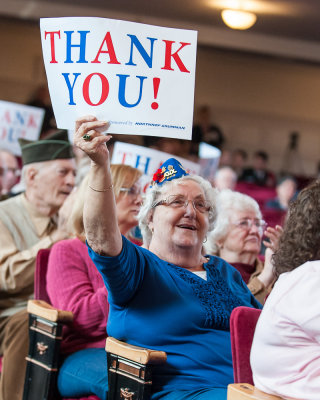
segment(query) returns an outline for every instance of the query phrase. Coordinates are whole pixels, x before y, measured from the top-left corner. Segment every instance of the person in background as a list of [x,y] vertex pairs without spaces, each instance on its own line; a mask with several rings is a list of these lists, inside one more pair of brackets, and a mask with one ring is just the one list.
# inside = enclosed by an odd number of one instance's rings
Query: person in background
[[231,167],[225,166],[224,167],[220,167],[216,172],[213,182],[214,183],[214,187],[219,190],[229,189],[234,190],[237,180],[237,176],[235,172]]
[[237,176],[238,177],[242,175],[244,169],[245,169],[248,157],[248,155],[246,151],[242,149],[237,149],[232,152],[232,158],[231,165],[234,171],[236,172]]
[[211,119],[210,107],[208,105],[204,105],[199,108],[197,118],[198,122],[193,126],[192,133],[192,138],[190,151],[192,155],[198,156],[200,142],[205,142],[220,149],[225,141],[224,135],[222,131],[218,125],[212,124]]
[[269,158],[268,154],[264,151],[257,151],[254,155],[253,162],[253,166],[245,169],[242,174],[239,178],[239,181],[243,181],[249,183],[261,186],[274,187],[276,186],[276,179],[274,174],[268,168],[268,162]]
[[278,182],[276,187],[277,197],[266,202],[265,208],[269,209],[283,211],[287,211],[290,202],[293,200],[297,193],[297,184],[295,179],[291,176],[285,176],[280,178]]
[[20,170],[17,159],[12,153],[6,150],[0,150],[0,174],[2,183],[2,187],[0,190],[0,199],[3,200],[10,197],[12,187],[16,184],[18,179],[20,175]]
[[0,400],[21,400],[25,375],[25,359],[28,349],[28,315],[26,311],[27,301],[33,296],[34,288],[34,270],[38,249],[51,247],[53,243],[67,237],[65,226],[65,216],[61,215],[57,225],[58,212],[63,203],[70,193],[74,186],[75,166],[72,150],[66,131],[58,131],[46,140],[31,142],[23,139],[19,140],[22,153],[23,167],[22,176],[26,189],[24,193],[0,202],[0,281],[1,287],[0,310],[0,353],[3,357],[0,381]]
[[[78,360],[84,359],[91,360],[105,358],[105,369],[107,362],[105,347],[107,322],[109,309],[107,295],[107,291],[102,278],[89,256],[85,240],[83,221],[83,208],[85,200],[85,194],[88,184],[88,176],[86,176],[77,190],[68,198],[63,207],[69,203],[73,204],[68,224],[71,239],[61,241],[53,245],[49,258],[47,276],[47,291],[51,304],[57,308],[72,311],[74,315],[73,323],[65,328],[61,348],[64,355],[64,360],[59,370],[58,381],[58,387],[62,396],[67,397],[72,391],[72,396],[81,396],[84,382],[79,376],[90,376],[93,382],[99,375],[95,369],[101,366],[93,361],[88,369],[88,361],[82,364]],[[116,201],[116,209],[118,225],[122,234],[127,237],[129,231],[138,224],[137,217],[142,200],[139,179],[142,173],[138,170],[126,165],[111,165],[112,183]],[[102,399],[105,391],[100,392],[95,383],[92,383],[91,392],[97,395]],[[66,385],[68,389],[68,393],[63,389]],[[107,380],[104,387],[107,388]],[[82,367],[83,371],[79,372]]]
[[[269,228],[265,232],[266,224],[262,219],[262,215],[258,204],[253,198],[241,193],[228,190],[222,190],[217,197],[217,217],[214,229],[208,237],[208,241],[204,244],[207,254],[217,255],[229,263],[237,269],[253,295],[262,303],[270,292],[275,279],[271,258],[273,253],[272,249],[276,248],[282,230],[280,226],[276,226],[276,228]],[[263,241],[267,247],[264,264],[259,258],[262,240],[264,232],[271,242]]]
[[[239,305],[260,307],[235,269],[217,257],[205,257],[201,252],[208,230],[212,229],[215,216],[215,191],[209,182],[198,176],[189,175],[176,159],[168,159],[153,176],[153,185],[147,191],[145,200],[139,215],[139,222],[146,249],[135,245],[122,236],[117,221],[116,204],[113,189],[108,148],[105,144],[111,138],[100,133],[107,125],[105,121],[97,121],[95,117],[88,116],[76,120],[75,143],[90,156],[92,162],[84,210],[84,225],[90,256],[103,277],[107,289],[110,310],[107,329],[109,335],[132,344],[165,351],[167,355],[167,363],[155,367],[151,399],[194,399],[226,400],[227,383],[233,382],[233,375],[230,342],[229,319],[232,309]],[[101,359],[101,372],[106,374],[105,359]]]
[[226,166],[231,166],[232,164],[232,152],[228,149],[224,149],[221,151],[221,155],[219,161],[219,166],[220,168]]
[[57,128],[55,119],[52,105],[49,91],[47,85],[39,85],[35,90],[31,97],[27,103],[27,105],[42,108],[44,111],[44,116],[43,123],[41,129],[40,135],[40,139],[42,139],[53,133]]
[[320,282],[320,181],[318,180],[308,186],[299,193],[296,200],[290,203],[287,219],[284,226],[284,230],[279,242],[279,246],[273,258],[275,272],[278,278],[270,295],[267,300],[256,327],[250,357],[254,383],[260,389],[268,393],[288,399],[318,400],[320,391],[320,311],[318,298]]

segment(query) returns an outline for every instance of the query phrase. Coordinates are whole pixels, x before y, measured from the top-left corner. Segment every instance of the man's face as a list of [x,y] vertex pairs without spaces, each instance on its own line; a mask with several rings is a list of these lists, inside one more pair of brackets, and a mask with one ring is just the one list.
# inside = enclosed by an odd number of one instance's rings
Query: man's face
[[6,152],[2,152],[0,156],[2,161],[1,166],[2,183],[2,187],[3,193],[8,193],[11,189],[17,182],[19,170],[18,164],[17,160],[15,156]]
[[43,204],[54,209],[58,210],[72,190],[74,186],[76,171],[76,165],[74,159],[61,159],[59,160],[47,161],[41,164],[41,168],[37,170],[32,180],[31,190],[33,190],[36,198]]
[[256,156],[253,161],[254,168],[258,170],[265,170],[267,168],[267,164],[266,160],[262,157],[258,156]]

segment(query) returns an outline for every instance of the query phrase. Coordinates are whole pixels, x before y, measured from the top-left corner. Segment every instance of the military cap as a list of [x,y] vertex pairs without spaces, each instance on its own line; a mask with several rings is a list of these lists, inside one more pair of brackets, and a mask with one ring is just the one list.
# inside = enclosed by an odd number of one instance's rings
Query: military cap
[[72,144],[69,142],[67,130],[59,130],[43,139],[36,141],[30,141],[22,138],[18,139],[19,144],[21,149],[23,165],[26,165],[32,163],[62,159],[67,159],[74,158],[74,154],[72,148]]

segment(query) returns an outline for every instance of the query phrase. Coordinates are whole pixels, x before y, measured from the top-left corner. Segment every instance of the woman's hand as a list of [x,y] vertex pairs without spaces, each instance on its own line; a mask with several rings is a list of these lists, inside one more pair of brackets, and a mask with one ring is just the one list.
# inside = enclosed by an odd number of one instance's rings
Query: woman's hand
[[276,227],[275,228],[269,227],[266,230],[264,234],[269,240],[270,241],[263,241],[263,244],[268,248],[272,250],[272,252],[276,251],[278,247],[280,237],[283,231],[283,229],[280,225],[276,225]]
[[278,225],[274,228],[270,227],[269,226],[265,232],[265,236],[270,240],[268,241],[262,241],[267,248],[265,254],[265,258],[264,267],[261,273],[258,278],[264,285],[266,288],[270,285],[275,281],[276,277],[273,266],[272,259],[273,254],[277,250],[279,242],[280,237],[283,231],[282,227]]
[[273,250],[271,248],[267,248],[265,252],[265,256],[264,267],[260,274],[257,277],[264,285],[266,288],[272,284],[275,281],[276,277],[273,266],[272,261]]
[[[96,117],[92,116],[84,116],[76,120],[75,129],[74,140],[74,144],[86,153],[96,165],[105,166],[109,158],[109,152],[106,144],[111,138],[110,134],[106,136],[101,133],[107,130],[109,126],[109,123],[105,121],[98,121]],[[89,140],[84,139],[83,135],[87,135]]]

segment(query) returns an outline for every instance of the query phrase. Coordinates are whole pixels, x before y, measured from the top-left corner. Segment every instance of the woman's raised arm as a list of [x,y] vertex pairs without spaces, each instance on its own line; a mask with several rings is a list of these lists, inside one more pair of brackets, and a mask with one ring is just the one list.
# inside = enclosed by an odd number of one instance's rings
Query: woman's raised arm
[[116,256],[121,252],[122,246],[122,240],[117,221],[115,198],[114,194],[110,169],[110,159],[107,144],[111,137],[110,135],[105,136],[101,132],[106,131],[108,127],[108,122],[104,121],[98,121],[94,116],[86,116],[77,119],[76,124],[74,140],[74,144],[86,153],[91,159],[91,165],[87,190],[83,213],[84,217],[84,225],[87,242],[94,251],[100,254],[110,256]]

